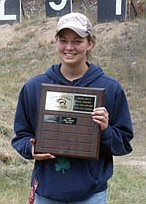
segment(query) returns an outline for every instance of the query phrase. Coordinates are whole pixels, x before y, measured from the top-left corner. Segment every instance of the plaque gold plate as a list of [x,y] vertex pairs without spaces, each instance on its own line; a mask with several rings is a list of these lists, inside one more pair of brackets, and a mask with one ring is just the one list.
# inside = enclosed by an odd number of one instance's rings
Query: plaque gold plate
[[100,143],[100,139],[101,131],[99,126],[92,121],[91,114],[94,108],[99,107],[104,105],[104,88],[94,88],[69,86],[46,84],[41,84],[40,105],[39,105],[36,134],[36,138],[35,153],[50,153],[56,156],[62,156],[79,158],[98,159],[99,155]]

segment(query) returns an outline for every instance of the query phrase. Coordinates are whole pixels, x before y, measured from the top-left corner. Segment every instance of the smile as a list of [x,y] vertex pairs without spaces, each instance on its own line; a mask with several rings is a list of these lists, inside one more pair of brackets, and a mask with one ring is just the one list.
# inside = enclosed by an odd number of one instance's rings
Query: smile
[[77,55],[74,53],[64,53],[65,56],[69,58],[75,57]]

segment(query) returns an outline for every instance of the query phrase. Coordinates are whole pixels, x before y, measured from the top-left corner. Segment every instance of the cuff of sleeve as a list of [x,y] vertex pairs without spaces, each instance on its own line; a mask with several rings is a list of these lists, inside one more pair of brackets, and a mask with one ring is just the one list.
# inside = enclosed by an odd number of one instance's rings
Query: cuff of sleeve
[[27,147],[26,150],[27,148],[26,152],[27,150],[26,155],[27,159],[33,159],[32,154],[32,145],[30,141],[27,143]]
[[103,132],[102,130],[101,137],[101,141],[105,141],[109,139],[110,139],[112,131],[112,129],[109,125]]

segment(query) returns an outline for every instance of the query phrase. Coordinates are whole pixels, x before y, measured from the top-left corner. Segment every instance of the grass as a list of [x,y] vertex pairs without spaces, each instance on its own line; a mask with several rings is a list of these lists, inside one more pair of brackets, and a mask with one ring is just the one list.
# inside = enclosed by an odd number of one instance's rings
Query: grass
[[142,173],[140,169],[135,167],[136,166],[128,166],[116,165],[115,168],[114,175],[109,183],[109,188],[108,192],[109,200],[109,204],[145,204],[146,198],[146,193],[145,189],[146,183],[146,174]]
[[[133,141],[133,153],[128,157],[122,159],[126,161],[128,165],[122,165],[120,157],[115,166],[114,175],[109,182],[109,191],[108,189],[109,204],[145,204],[146,196],[145,190],[146,182],[146,174],[144,170],[136,165],[132,166],[129,161],[137,159],[141,161],[145,161],[146,149],[146,133],[145,129],[146,101],[146,90],[145,86],[146,70],[146,37],[145,33],[146,29],[146,24],[145,17],[140,19],[136,19],[132,22],[118,24],[116,23],[101,24],[96,27],[97,44],[94,49],[93,54],[93,63],[101,65],[106,73],[114,77],[121,82],[122,86],[125,88],[128,99],[133,121],[135,137]],[[43,72],[52,64],[56,63],[57,61],[55,46],[51,33],[50,32],[48,38],[48,32],[52,31],[54,20],[49,22],[38,16],[35,18],[31,18],[23,21],[23,23],[14,25],[15,40],[10,40],[4,47],[0,48],[0,73],[0,107],[0,163],[1,167],[0,174],[0,204],[7,204],[11,201],[11,204],[24,204],[28,203],[28,199],[30,187],[30,179],[33,162],[22,160],[12,148],[10,144],[10,141],[13,136],[13,120],[19,91],[25,81],[35,75]]]
[[16,164],[12,163],[14,164],[10,164],[4,167],[0,173],[0,192],[1,198],[0,203],[3,204],[8,204],[9,202],[12,204],[26,204],[29,196],[30,188],[30,180],[31,170],[30,164],[23,164],[19,163]]
[[[115,168],[114,172],[114,176],[112,178],[109,182],[108,195],[109,204],[145,204],[146,196],[145,185],[146,187],[146,177],[139,168],[131,167],[123,165],[116,165]],[[9,168],[4,170],[0,172],[0,193],[1,199],[0,203],[3,204],[8,204],[9,199],[10,200],[12,204],[24,204],[28,203],[28,199],[30,191],[30,180],[32,164],[28,162],[27,164],[20,163],[18,164],[9,165]]]

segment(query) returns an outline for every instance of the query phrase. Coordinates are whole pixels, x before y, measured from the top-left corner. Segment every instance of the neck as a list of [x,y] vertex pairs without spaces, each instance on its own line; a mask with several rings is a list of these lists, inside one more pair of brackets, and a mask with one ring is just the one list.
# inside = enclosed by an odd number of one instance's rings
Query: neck
[[71,81],[72,81],[74,80],[82,77],[88,69],[88,65],[86,63],[84,64],[79,66],[73,65],[75,66],[71,66],[63,65],[62,63],[60,70],[63,76],[67,79]]

